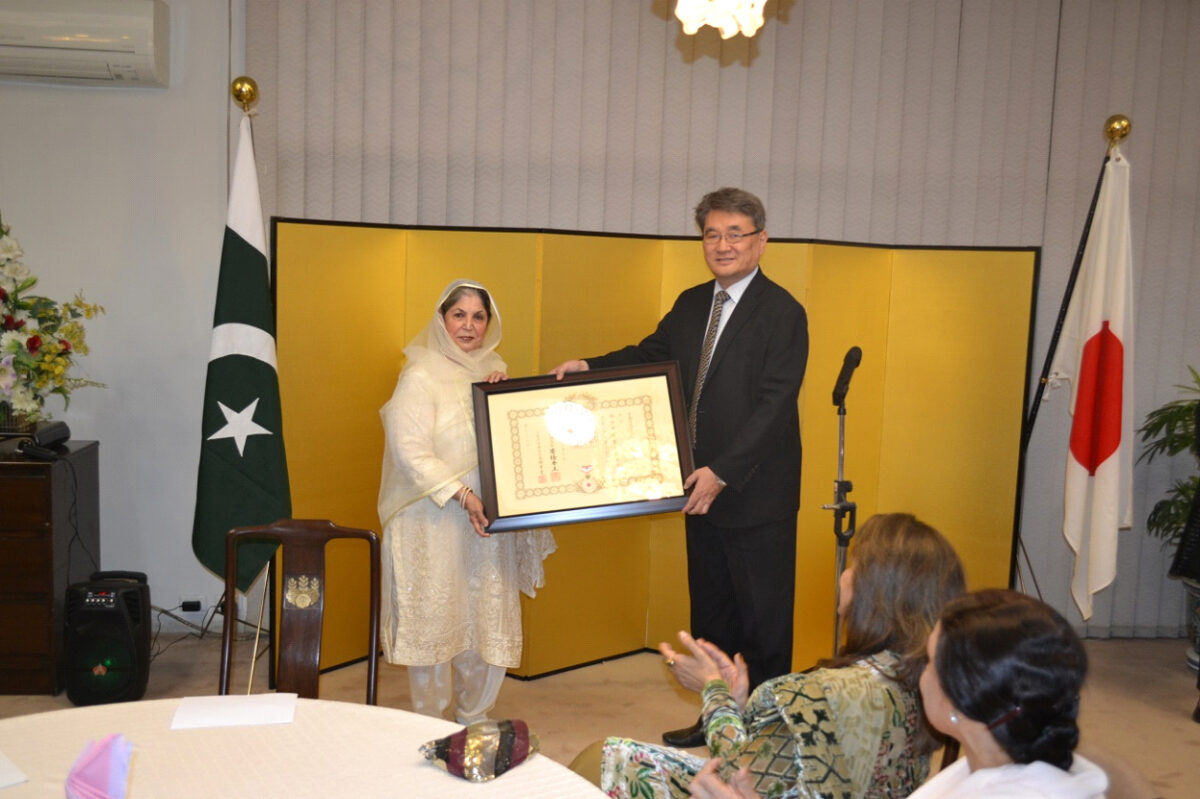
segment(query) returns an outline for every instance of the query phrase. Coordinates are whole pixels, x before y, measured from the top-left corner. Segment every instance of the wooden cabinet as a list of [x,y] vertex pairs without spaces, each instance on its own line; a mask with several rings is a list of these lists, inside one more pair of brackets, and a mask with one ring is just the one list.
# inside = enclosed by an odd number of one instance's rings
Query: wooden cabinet
[[58,461],[46,462],[29,459],[17,450],[15,441],[0,442],[0,694],[58,693],[62,687],[63,602],[67,585],[86,580],[99,568],[98,442],[69,441]]

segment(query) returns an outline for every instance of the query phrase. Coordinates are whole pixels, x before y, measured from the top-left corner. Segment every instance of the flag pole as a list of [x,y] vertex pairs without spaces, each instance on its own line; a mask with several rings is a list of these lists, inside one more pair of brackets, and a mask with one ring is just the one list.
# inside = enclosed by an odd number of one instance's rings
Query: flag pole
[[[1056,353],[1085,252],[1105,173],[1113,148],[1130,134],[1131,128],[1130,118],[1123,114],[1115,114],[1106,119],[1104,132],[1109,144],[1097,178],[1092,198],[1059,310],[1041,373],[1035,389],[1035,394],[1023,424],[1020,454],[1022,472],[1032,433]],[[1020,524],[1021,508],[1017,507],[1016,527],[1010,573],[1017,574],[1017,551],[1023,552],[1039,598],[1040,593],[1030,561],[1020,536]]]
[[[276,620],[275,603],[266,601],[275,594],[275,558],[271,558],[267,563],[267,578],[263,593],[255,634],[247,692],[248,695],[253,685],[254,670],[260,655],[259,648],[260,635],[263,627],[263,614],[264,606],[269,606],[268,625],[272,633],[267,649],[271,654],[268,660],[268,687],[275,688],[276,666],[274,638],[273,634],[276,629]],[[251,106],[258,101],[258,89],[256,81],[251,77],[244,75],[234,79],[231,84],[231,96],[241,107],[244,115],[249,115]]]
[[[244,114],[248,114],[250,107],[258,100],[258,90],[256,82],[248,76],[240,76],[231,82],[231,94],[233,98],[242,108]],[[226,598],[223,592],[217,606],[227,622],[232,615],[224,611]],[[253,677],[253,662],[252,660],[251,673],[251,681]],[[257,635],[255,648],[257,651]]]

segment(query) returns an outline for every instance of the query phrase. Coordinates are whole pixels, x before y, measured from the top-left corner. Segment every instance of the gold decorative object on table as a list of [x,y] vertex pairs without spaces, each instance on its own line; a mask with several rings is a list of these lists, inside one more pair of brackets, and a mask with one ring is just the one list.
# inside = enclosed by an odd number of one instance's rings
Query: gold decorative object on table
[[28,433],[38,421],[51,418],[44,405],[49,395],[56,394],[63,398],[65,408],[74,389],[86,386],[103,386],[95,381],[70,375],[76,358],[89,352],[83,321],[104,312],[103,307],[87,302],[81,292],[65,304],[30,292],[39,281],[21,260],[24,253],[18,241],[11,235],[10,228],[0,221],[0,433]]
[[490,781],[525,761],[539,750],[539,741],[522,720],[508,720],[496,721],[486,720],[467,725],[464,729],[451,735],[422,744],[419,750],[424,757],[455,775],[476,783]]

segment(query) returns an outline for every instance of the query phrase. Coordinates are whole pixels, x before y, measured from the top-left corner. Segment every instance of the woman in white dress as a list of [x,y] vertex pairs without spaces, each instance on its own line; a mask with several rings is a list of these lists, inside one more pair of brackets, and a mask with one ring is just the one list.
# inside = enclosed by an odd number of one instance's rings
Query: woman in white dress
[[532,596],[543,583],[542,560],[556,548],[549,529],[489,535],[483,506],[477,494],[479,481],[471,391],[472,382],[507,380],[504,361],[494,352],[501,338],[500,315],[485,287],[462,279],[449,285],[437,303],[431,322],[405,348],[406,361],[391,399],[380,409],[386,440],[378,509],[384,533],[382,638],[387,662],[407,665],[414,710],[427,715],[442,716],[453,700],[455,720],[464,724],[485,719],[495,703],[507,668],[520,665],[522,640],[519,592]]

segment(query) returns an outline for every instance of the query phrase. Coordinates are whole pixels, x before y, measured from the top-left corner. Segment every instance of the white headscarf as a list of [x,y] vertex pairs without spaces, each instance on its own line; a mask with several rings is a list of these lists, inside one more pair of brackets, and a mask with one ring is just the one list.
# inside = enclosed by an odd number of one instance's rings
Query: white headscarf
[[[446,330],[441,308],[455,291],[462,287],[487,290],[475,281],[456,280],[444,290],[435,307],[431,322],[404,347],[407,360],[392,398],[380,409],[386,440],[378,509],[383,526],[401,509],[465,476],[477,466],[473,412],[470,383],[482,381],[493,372],[506,370],[505,363],[494,351],[501,339],[501,321],[494,300],[490,302],[491,317],[479,348],[468,352],[461,349]],[[415,397],[429,397],[427,392],[405,390],[412,381],[431,388],[439,408],[447,408],[447,414],[440,416],[437,430],[421,430],[405,403],[412,403]]]
[[435,305],[433,317],[429,324],[411,340],[404,350],[408,363],[405,368],[419,362],[431,361],[437,363],[444,358],[468,370],[473,382],[485,379],[492,372],[505,369],[504,361],[494,352],[501,339],[502,326],[499,312],[493,298],[490,302],[490,318],[480,347],[469,352],[462,350],[448,333],[441,309],[451,295],[461,288],[473,288],[484,292],[491,298],[485,287],[475,282],[461,279],[453,282],[445,289]]

